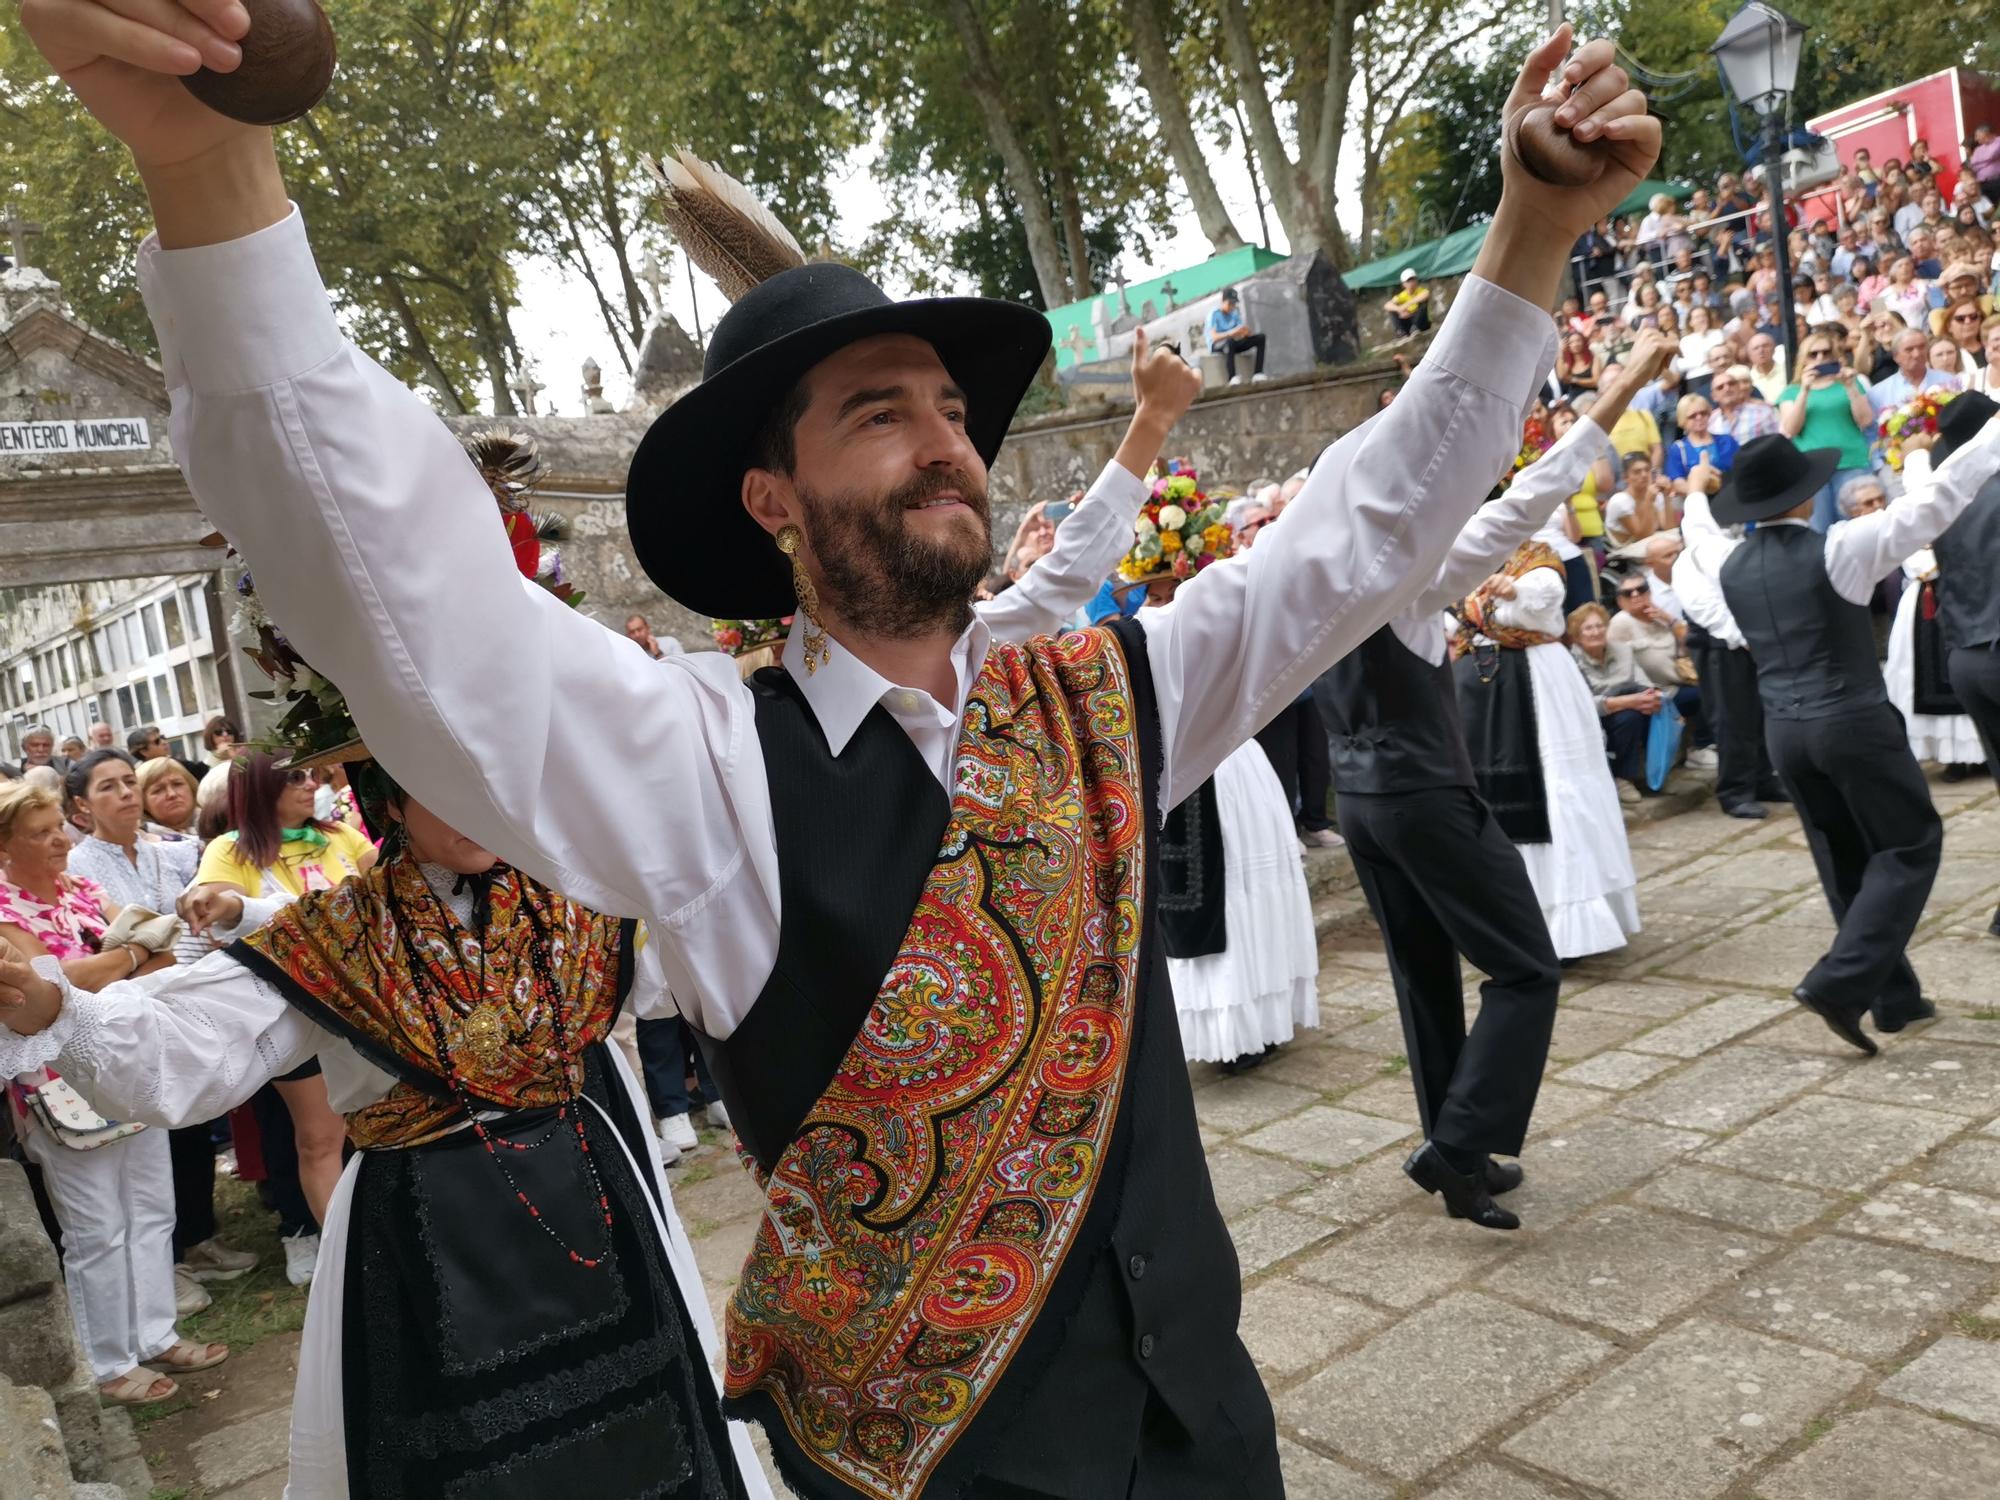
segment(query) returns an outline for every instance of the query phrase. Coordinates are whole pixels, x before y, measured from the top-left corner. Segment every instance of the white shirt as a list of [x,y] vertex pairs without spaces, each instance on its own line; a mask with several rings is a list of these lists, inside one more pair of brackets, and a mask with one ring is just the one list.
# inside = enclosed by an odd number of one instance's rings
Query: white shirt
[[[1932,468],[1927,450],[1915,450],[1906,456],[1903,473],[1905,492],[1877,512],[1837,522],[1827,534],[1823,551],[1829,581],[1841,597],[1856,605],[1868,605],[1876,585],[1918,549],[1929,545],[1959,517],[1987,479],[2000,472],[2000,419],[1995,419],[1939,467]],[[1761,526],[1808,525],[1804,520],[1779,519],[1757,523]]]
[[[518,576],[485,488],[451,435],[422,400],[350,344],[334,321],[298,215],[233,242],[167,252],[150,239],[140,253],[140,281],[160,341],[175,451],[201,508],[249,562],[285,580],[265,602],[303,654],[339,684],[374,753],[424,805],[522,870],[597,910],[647,920],[668,987],[702,1032],[726,1038],[763,990],[775,958],[780,922],[777,847],[752,698],[728,657],[706,652],[657,661]],[[1472,277],[1395,405],[1339,439],[1256,549],[1208,568],[1144,622],[1167,767],[1154,807],[1167,810],[1333,662],[1405,607],[1516,450],[1526,406],[1555,353],[1547,312]],[[946,787],[966,696],[993,638],[990,616],[978,616],[953,646],[951,702],[887,682],[838,645],[818,673],[805,673],[796,629],[784,658],[835,754],[878,702],[899,723]],[[1140,479],[1108,472],[1100,482],[1138,491]]]
[[1650,585],[1652,601],[1674,620],[1685,620],[1687,615],[1671,579],[1663,579],[1648,566],[1645,575]]
[[1586,415],[1534,462],[1518,474],[1502,495],[1484,505],[1460,531],[1447,557],[1423,592],[1389,624],[1406,649],[1433,665],[1443,662],[1449,643],[1449,628],[1443,610],[1471,593],[1524,542],[1553,522],[1560,529],[1560,508],[1581,485],[1606,431]]
[[1683,549],[1673,566],[1673,588],[1687,618],[1732,649],[1743,649],[1746,643],[1722,596],[1719,580],[1721,567],[1735,547],[1741,544],[1741,535],[1715,524],[1707,494],[1691,491],[1685,498],[1681,530]]
[[193,880],[198,867],[200,850],[194,840],[150,841],[142,837],[136,842],[132,859],[117,845],[91,835],[83,837],[70,851],[67,868],[70,874],[87,878],[104,888],[113,904],[119,907],[136,905],[161,914],[172,914],[176,898]]

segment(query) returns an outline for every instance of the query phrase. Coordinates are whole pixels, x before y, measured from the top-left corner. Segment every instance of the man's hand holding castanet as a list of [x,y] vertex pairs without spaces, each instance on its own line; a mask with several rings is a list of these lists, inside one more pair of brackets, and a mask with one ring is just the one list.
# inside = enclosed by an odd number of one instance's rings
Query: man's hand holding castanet
[[49,64],[96,119],[130,149],[149,193],[162,243],[172,248],[220,242],[254,232],[285,217],[290,210],[267,128],[230,121],[201,103],[180,81],[205,66],[222,74],[236,69],[251,20],[238,0],[21,0],[22,26]]

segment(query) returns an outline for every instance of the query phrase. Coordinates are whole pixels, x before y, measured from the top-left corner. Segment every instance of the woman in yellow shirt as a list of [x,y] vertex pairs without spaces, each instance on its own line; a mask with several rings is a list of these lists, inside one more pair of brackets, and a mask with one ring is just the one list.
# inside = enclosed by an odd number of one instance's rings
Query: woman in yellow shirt
[[[191,893],[216,885],[253,898],[294,899],[309,891],[330,889],[373,866],[377,852],[365,835],[347,825],[313,818],[315,780],[311,770],[282,768],[268,753],[240,751],[231,764],[227,795],[231,830],[213,839],[205,848]],[[295,1135],[300,1189],[315,1220],[321,1220],[341,1171],[346,1136],[343,1117],[332,1109],[316,1058],[273,1083],[291,1117]],[[290,1224],[284,1236],[288,1278],[297,1286],[309,1280],[318,1249],[316,1228],[308,1224]]]

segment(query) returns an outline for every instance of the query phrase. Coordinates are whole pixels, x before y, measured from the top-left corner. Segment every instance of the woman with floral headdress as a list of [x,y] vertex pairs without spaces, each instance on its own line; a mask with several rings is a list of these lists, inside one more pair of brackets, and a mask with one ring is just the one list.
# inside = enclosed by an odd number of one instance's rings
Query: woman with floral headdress
[[[287,649],[277,660],[294,699],[282,731],[299,750],[293,770],[336,759],[347,765],[369,826],[385,835],[380,863],[340,882],[309,880],[289,903],[215,881],[182,902],[182,917],[230,944],[160,984],[113,983],[86,994],[49,963],[0,948],[0,993],[23,997],[0,1013],[0,1072],[57,1062],[79,1092],[123,1118],[165,1124],[214,1116],[315,1057],[357,1150],[328,1203],[292,1411],[290,1497],[589,1494],[595,1500],[725,1500],[769,1494],[741,1427],[723,1421],[710,1364],[717,1352],[706,1297],[652,1151],[636,1081],[605,1041],[632,981],[632,925],[580,908],[509,868],[407,796],[362,743],[337,691]],[[524,575],[554,572],[521,549]]]

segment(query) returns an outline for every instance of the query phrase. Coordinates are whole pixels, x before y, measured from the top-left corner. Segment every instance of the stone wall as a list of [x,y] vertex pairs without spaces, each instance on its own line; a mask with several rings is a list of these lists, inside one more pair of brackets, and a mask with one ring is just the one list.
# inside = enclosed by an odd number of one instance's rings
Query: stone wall
[[153,1486],[126,1412],[103,1407],[76,1338],[56,1252],[45,1234],[23,1169],[12,1161],[0,1160],[0,1500],[148,1500]]

